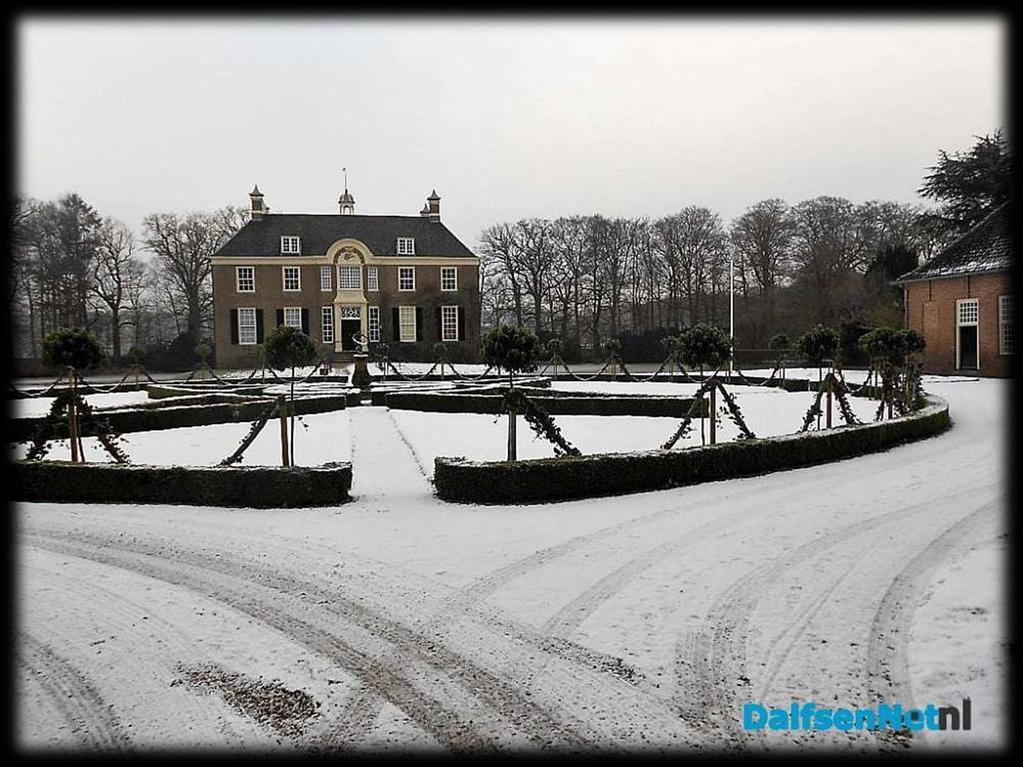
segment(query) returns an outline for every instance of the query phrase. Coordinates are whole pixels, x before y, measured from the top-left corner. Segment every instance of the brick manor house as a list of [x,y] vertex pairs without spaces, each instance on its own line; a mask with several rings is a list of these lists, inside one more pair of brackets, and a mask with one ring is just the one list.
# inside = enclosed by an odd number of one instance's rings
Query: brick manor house
[[355,200],[346,187],[339,199],[339,214],[271,214],[257,185],[250,194],[251,219],[211,257],[212,266],[216,359],[220,367],[253,367],[259,365],[259,347],[268,332],[282,324],[302,329],[323,352],[336,351],[335,359],[343,360],[359,348],[358,333],[368,338],[369,346],[384,341],[394,359],[431,360],[433,344],[445,341],[454,360],[476,359],[480,336],[481,306],[479,284],[479,259],[440,221],[440,198],[434,190],[418,216],[355,215]]

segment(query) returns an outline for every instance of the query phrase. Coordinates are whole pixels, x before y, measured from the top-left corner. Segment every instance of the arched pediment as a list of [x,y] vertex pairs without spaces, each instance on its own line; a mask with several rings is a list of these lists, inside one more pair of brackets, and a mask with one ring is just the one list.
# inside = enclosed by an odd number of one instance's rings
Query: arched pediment
[[334,264],[349,263],[355,263],[364,264],[373,255],[369,248],[362,242],[353,238],[344,238],[332,244],[328,249],[326,254],[327,260]]

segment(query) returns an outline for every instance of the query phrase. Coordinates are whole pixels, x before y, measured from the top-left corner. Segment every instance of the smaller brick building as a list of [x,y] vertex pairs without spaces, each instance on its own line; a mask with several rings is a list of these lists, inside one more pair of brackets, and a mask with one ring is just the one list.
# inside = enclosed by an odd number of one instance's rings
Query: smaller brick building
[[448,345],[453,361],[475,359],[480,337],[479,259],[440,221],[440,197],[433,191],[418,216],[355,215],[355,199],[346,188],[338,201],[339,214],[270,214],[257,187],[250,194],[251,218],[212,258],[216,363],[223,367],[250,367],[259,364],[259,346],[272,329],[282,324],[301,328],[323,352],[334,351],[340,358],[362,348],[361,340],[388,344],[392,358],[411,360],[432,359],[432,345],[442,341]]
[[932,259],[899,278],[904,290],[906,327],[922,332],[928,344],[922,358],[924,373],[949,374],[964,372],[977,375],[1003,377],[1011,374],[1014,346],[1013,296],[1011,282],[1013,256],[1010,232],[1010,208],[1007,202]]

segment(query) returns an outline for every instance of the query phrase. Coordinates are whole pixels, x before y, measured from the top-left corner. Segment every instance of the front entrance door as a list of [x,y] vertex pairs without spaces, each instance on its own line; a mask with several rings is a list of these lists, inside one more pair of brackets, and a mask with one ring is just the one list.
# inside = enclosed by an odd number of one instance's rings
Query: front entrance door
[[956,334],[957,368],[965,370],[977,370],[979,366],[979,341],[978,336],[979,310],[978,299],[961,299],[956,302],[957,323]]
[[959,329],[959,343],[960,369],[969,370],[976,370],[978,367],[978,358],[977,325],[971,326],[961,326]]
[[360,346],[352,337],[360,332],[361,325],[360,320],[356,319],[341,319],[342,351],[360,351]]

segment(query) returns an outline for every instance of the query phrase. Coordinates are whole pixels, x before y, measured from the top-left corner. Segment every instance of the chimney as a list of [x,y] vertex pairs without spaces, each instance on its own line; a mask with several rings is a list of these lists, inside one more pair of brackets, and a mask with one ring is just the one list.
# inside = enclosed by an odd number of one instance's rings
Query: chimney
[[427,207],[425,208],[426,214],[432,222],[440,222],[440,197],[437,195],[436,190],[433,190],[431,195],[427,199]]
[[260,220],[268,210],[264,204],[263,195],[258,189],[258,185],[255,185],[253,191],[249,193],[250,199],[250,216],[252,220]]

